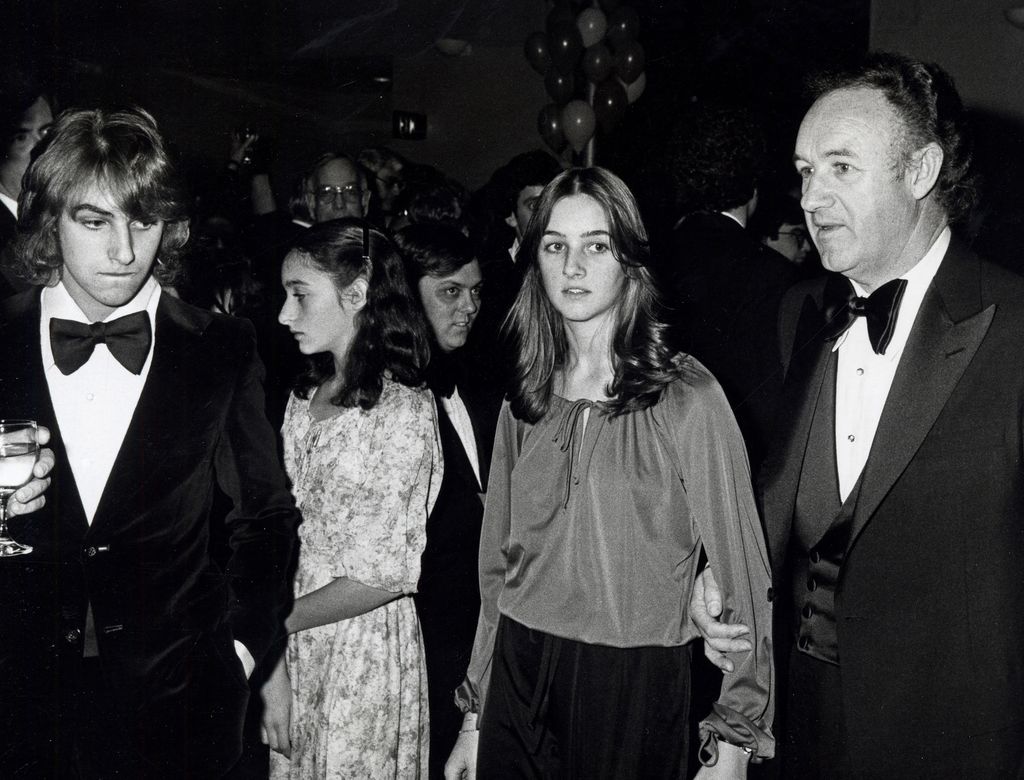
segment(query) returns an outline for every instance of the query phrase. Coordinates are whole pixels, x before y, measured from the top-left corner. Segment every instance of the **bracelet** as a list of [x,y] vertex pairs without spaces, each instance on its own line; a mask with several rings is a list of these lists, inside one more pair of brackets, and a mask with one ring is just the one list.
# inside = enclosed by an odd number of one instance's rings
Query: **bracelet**
[[458,732],[459,734],[472,733],[478,733],[478,729],[474,728],[472,729],[465,729],[461,730]]

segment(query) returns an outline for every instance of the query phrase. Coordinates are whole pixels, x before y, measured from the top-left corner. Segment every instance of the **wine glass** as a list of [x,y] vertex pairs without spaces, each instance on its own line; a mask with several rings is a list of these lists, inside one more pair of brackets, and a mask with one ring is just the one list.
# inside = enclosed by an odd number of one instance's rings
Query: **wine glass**
[[17,542],[8,535],[7,524],[9,498],[32,478],[32,472],[39,455],[39,448],[36,422],[29,420],[0,420],[0,558],[22,555],[32,552],[32,547]]

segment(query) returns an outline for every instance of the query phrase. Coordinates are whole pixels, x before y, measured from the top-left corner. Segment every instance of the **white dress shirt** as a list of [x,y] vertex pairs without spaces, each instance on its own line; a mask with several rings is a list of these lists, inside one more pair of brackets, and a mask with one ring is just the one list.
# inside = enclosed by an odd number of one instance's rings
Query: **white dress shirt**
[[478,453],[472,423],[465,405],[455,388],[450,398],[442,398],[442,405],[462,444],[477,479],[477,483],[481,484]]
[[[879,420],[910,333],[924,297],[947,250],[951,234],[947,226],[921,260],[903,276],[907,284],[900,306],[892,339],[883,355],[873,352],[868,335],[866,318],[856,317],[854,323],[837,341],[833,351],[838,350],[835,408],[836,454],[840,499],[845,501],[859,478],[868,458]],[[865,290],[851,279],[856,295],[865,296]]]
[[[88,361],[78,370],[67,376],[61,373],[54,362],[49,333],[50,319],[54,317],[85,323],[90,322],[60,282],[54,287],[43,288],[41,296],[40,342],[45,374],[61,435],[84,509],[87,522],[91,525],[107,481],[129,426],[151,366],[153,350],[152,342],[140,375],[133,374],[116,360],[104,344],[97,345]],[[161,293],[161,287],[151,277],[130,302],[110,313],[105,322],[140,311],[147,311],[155,335],[155,314]]]

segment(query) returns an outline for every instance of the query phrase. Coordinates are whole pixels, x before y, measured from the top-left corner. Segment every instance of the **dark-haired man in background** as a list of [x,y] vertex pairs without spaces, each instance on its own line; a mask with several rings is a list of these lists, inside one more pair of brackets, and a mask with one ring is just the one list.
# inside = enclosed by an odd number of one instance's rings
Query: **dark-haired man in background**
[[[895,55],[875,54],[858,67],[826,75],[815,84],[815,101],[801,124],[793,160],[803,181],[802,208],[829,277],[795,287],[784,300],[779,333],[787,369],[776,439],[762,475],[765,524],[775,585],[764,597],[777,603],[776,643],[788,650],[779,674],[782,769],[784,777],[973,778],[1020,777],[1024,769],[1024,496],[1022,400],[1024,384],[1024,280],[977,257],[949,229],[974,203],[965,113],[951,80],[940,68]],[[740,630],[707,619],[721,611],[721,598],[706,571],[695,592],[692,614],[707,642],[722,652],[741,649]],[[722,666],[732,663],[711,651]]]
[[[184,200],[154,120],[143,111],[96,111],[69,112],[60,118],[27,172],[19,204],[19,233],[11,255],[20,275],[39,286],[6,301],[0,319],[0,391],[5,415],[36,419],[50,429],[57,462],[45,508],[12,521],[12,535],[35,548],[31,554],[0,562],[0,776],[6,778],[219,777],[237,760],[248,693],[247,677],[277,635],[288,594],[288,570],[298,516],[277,457],[274,433],[264,415],[261,365],[249,323],[186,306],[160,289],[175,273],[188,232]],[[209,511],[216,482],[235,505],[227,520],[231,555],[223,571],[210,560]]]
[[766,450],[782,374],[775,328],[782,295],[797,279],[797,271],[778,253],[762,244],[746,227],[756,208],[766,146],[762,131],[748,112],[734,107],[702,105],[691,108],[676,128],[670,150],[671,173],[676,184],[676,200],[683,215],[672,230],[670,255],[664,269],[667,283],[666,298],[685,350],[700,359],[722,385],[740,425],[755,473]]

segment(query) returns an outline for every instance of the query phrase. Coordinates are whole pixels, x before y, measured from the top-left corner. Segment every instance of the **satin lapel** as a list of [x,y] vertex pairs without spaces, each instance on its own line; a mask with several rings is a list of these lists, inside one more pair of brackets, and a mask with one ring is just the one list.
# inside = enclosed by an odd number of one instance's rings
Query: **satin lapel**
[[71,526],[77,526],[84,533],[87,523],[81,501],[62,439],[44,370],[40,345],[40,287],[31,292],[7,302],[5,309],[5,328],[0,338],[4,339],[2,353],[4,357],[3,379],[0,383],[0,416],[33,419],[50,430],[51,438],[49,445],[56,457],[53,476],[51,504],[60,507],[63,520]]
[[154,470],[174,447],[187,446],[190,433],[187,423],[190,417],[189,406],[203,380],[196,370],[190,355],[202,330],[202,323],[190,317],[178,303],[164,293],[157,310],[153,360],[138,403],[98,505],[91,528],[97,528],[128,506],[145,487]]
[[[865,468],[853,520],[848,548],[852,546],[886,495],[903,472],[924,440],[987,333],[995,312],[994,304],[980,311],[976,262],[948,255],[923,301],[885,404]],[[974,294],[973,313],[957,322],[949,311],[961,313],[971,305],[964,301]]]
[[805,455],[812,418],[824,380],[832,343],[824,341],[821,334],[824,323],[819,307],[812,296],[808,295],[803,302],[788,370],[783,384],[776,425],[777,439],[765,470],[764,508],[766,530],[773,567],[779,565],[784,559],[790,533],[797,489]]

